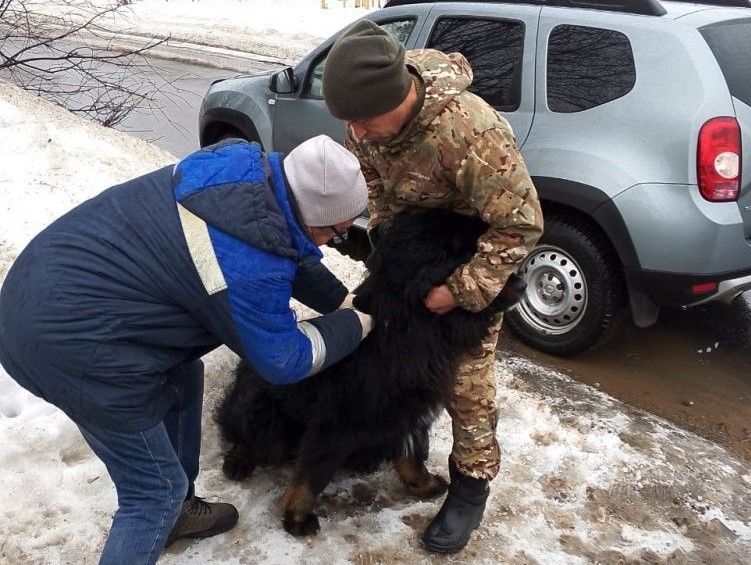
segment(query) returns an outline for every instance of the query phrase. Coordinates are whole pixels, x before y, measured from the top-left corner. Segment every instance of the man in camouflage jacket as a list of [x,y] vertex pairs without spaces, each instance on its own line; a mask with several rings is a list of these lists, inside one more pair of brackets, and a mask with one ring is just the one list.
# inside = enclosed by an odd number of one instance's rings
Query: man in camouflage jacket
[[[460,53],[445,54],[431,49],[405,53],[403,46],[373,23],[362,19],[336,41],[329,54],[323,76],[324,98],[331,114],[348,122],[346,145],[359,159],[368,185],[371,238],[377,242],[377,234],[394,214],[409,209],[440,208],[482,218],[490,227],[479,239],[477,253],[425,298],[426,307],[439,315],[458,307],[480,312],[498,295],[505,283],[538,240],[544,227],[539,201],[508,122],[479,97],[467,91],[473,77],[471,66]],[[479,350],[462,362],[453,395],[447,409],[452,419],[454,444],[449,463],[451,485],[445,503],[423,536],[424,547],[437,552],[454,552],[465,546],[472,530],[480,524],[488,492],[488,482],[498,474],[501,453],[495,436],[497,418],[496,389],[493,365],[500,324],[500,318]]]

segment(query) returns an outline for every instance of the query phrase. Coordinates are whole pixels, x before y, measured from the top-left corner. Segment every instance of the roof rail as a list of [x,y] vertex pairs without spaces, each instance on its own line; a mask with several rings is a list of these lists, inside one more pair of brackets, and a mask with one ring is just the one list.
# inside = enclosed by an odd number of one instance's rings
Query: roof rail
[[751,0],[671,0],[671,1],[683,3],[689,3],[707,5],[727,7],[742,7],[751,8]]
[[661,16],[667,13],[658,0],[390,0],[385,4],[384,8],[398,6],[427,3],[453,1],[483,2],[504,4],[525,4],[549,6],[579,8],[630,13],[646,15]]

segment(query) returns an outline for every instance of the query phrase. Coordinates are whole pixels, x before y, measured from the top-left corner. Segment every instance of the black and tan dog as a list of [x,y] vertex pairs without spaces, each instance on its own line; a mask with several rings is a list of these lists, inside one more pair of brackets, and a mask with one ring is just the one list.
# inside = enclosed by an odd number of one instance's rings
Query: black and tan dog
[[478,237],[488,226],[479,220],[444,211],[395,216],[367,263],[369,274],[356,291],[355,306],[373,315],[375,328],[352,355],[319,374],[291,386],[271,386],[243,363],[237,368],[234,381],[215,415],[224,439],[231,444],[222,468],[228,477],[239,481],[251,475],[256,465],[295,461],[295,474],[283,497],[285,530],[295,535],[314,534],[320,527],[314,512],[315,499],[339,469],[374,470],[384,461],[391,461],[409,492],[420,498],[437,496],[448,488],[445,480],[427,470],[412,441],[413,434],[431,424],[451,392],[460,358],[479,345],[495,317],[519,298],[525,287],[517,277],[486,310],[476,314],[457,308],[442,317],[431,313],[422,305],[425,296],[475,253]]

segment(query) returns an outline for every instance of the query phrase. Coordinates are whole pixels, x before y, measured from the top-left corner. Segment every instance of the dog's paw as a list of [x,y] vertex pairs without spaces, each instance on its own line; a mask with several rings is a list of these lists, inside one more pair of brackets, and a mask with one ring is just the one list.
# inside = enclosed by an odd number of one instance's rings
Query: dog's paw
[[449,485],[448,481],[439,475],[430,474],[427,479],[417,484],[408,485],[408,489],[412,495],[420,499],[427,499],[434,498],[443,494],[447,491]]
[[241,481],[251,476],[256,466],[247,461],[228,454],[224,459],[222,469],[224,474],[228,479],[236,481]]
[[315,514],[311,513],[304,516],[301,520],[299,516],[291,514],[285,514],[283,524],[286,531],[292,535],[300,537],[301,536],[316,535],[320,529],[320,524],[318,518]]

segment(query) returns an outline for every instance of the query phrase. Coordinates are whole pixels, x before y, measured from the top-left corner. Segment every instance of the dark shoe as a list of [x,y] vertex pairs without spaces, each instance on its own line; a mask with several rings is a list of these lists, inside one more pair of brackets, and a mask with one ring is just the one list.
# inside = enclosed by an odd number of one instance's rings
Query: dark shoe
[[424,547],[431,552],[442,553],[452,553],[460,550],[465,547],[469,540],[472,531],[480,525],[489,493],[488,481],[468,477],[462,474],[450,463],[449,467],[451,479],[447,497],[437,515],[428,526],[422,540]]
[[238,520],[238,513],[235,507],[226,503],[210,503],[194,495],[192,486],[188,497],[183,504],[179,517],[168,538],[165,547],[169,546],[176,540],[184,538],[200,538],[209,537],[229,530],[235,526]]

